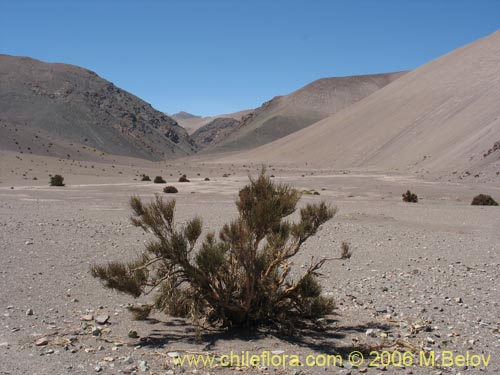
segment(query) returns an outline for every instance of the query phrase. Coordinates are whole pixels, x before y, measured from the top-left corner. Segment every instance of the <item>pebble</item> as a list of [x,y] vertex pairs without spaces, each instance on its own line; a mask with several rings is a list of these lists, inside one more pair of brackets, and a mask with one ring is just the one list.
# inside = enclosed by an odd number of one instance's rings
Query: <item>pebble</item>
[[135,339],[139,337],[138,333],[136,332],[138,331],[133,330],[129,330],[128,335],[129,338],[131,338]]
[[110,317],[109,315],[98,315],[95,319],[96,323],[103,325],[107,323]]
[[104,369],[100,366],[95,366],[95,369],[94,367],[95,372],[100,372]]
[[102,332],[100,331],[102,330],[97,327],[92,327],[92,331],[91,331],[93,336],[100,336]]
[[150,367],[149,366],[147,362],[143,360],[139,360],[138,363],[138,367],[140,371],[144,372],[148,371]]
[[80,320],[85,321],[92,321],[94,318],[92,314],[86,314],[81,316]]
[[40,338],[35,341],[35,345],[38,346],[43,346],[47,345],[49,341],[48,340],[46,337],[42,337],[44,338]]
[[33,315],[33,313],[34,313],[32,309],[28,309],[27,311],[26,309],[26,315],[29,316]]

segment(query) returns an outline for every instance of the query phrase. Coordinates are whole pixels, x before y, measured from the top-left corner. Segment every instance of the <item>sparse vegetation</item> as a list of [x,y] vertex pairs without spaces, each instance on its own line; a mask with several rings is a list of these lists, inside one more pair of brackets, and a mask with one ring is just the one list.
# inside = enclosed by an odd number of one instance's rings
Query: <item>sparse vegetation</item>
[[50,177],[50,186],[55,186],[60,187],[65,186],[64,181],[64,177],[58,174],[55,175]]
[[418,196],[410,191],[411,190],[407,190],[407,192],[402,195],[402,199],[404,202],[413,203],[418,203]]
[[161,177],[163,176],[157,176],[155,177],[153,182],[158,184],[162,184],[167,182]]
[[317,280],[318,272],[327,259],[312,259],[309,266],[300,276],[290,277],[292,258],[298,253],[305,242],[318,231],[319,227],[333,217],[337,211],[324,203],[306,205],[300,211],[300,220],[296,223],[288,222],[287,217],[294,213],[301,194],[296,190],[287,185],[276,185],[262,172],[257,179],[251,179],[249,184],[240,190],[236,204],[239,216],[220,230],[218,236],[213,232],[208,233],[200,246],[196,246],[202,231],[202,222],[200,218],[191,219],[181,229],[174,225],[175,200],[165,201],[158,195],[151,203],[145,204],[137,197],[131,197],[130,204],[134,212],[132,223],[155,236],[156,240],[149,243],[138,259],[129,263],[115,262],[93,266],[92,275],[100,279],[106,287],[137,297],[158,290],[155,300],[154,308],[174,316],[190,317],[195,321],[223,327],[266,325],[293,330],[296,324],[304,320],[314,320],[331,312],[334,306],[333,301],[321,294],[321,287]]
[[206,177],[205,179],[204,177],[204,181],[210,181],[210,178]]
[[143,174],[141,178],[141,181],[151,181],[150,177],[147,175]]
[[164,193],[178,193],[178,189],[174,186],[167,186],[163,189]]
[[498,203],[489,195],[483,194],[479,194],[473,198],[471,205],[491,206],[498,206]]
[[190,181],[185,174],[181,176],[178,181],[181,182],[190,182]]
[[346,259],[350,259],[352,255],[352,253],[350,250],[350,244],[344,241],[341,244],[341,255],[340,259],[344,260]]

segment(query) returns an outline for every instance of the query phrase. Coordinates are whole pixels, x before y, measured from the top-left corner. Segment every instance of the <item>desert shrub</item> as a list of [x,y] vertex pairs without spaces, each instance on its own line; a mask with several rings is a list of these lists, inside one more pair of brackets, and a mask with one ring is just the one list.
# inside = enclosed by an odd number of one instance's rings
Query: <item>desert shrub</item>
[[493,206],[498,206],[498,203],[489,195],[483,194],[479,194],[473,198],[471,205]]
[[151,181],[150,177],[147,175],[143,174],[141,178],[141,181]]
[[155,177],[153,182],[156,183],[162,184],[167,182],[161,177],[163,176],[157,176]]
[[206,177],[205,179],[204,177],[204,181],[210,181],[210,178]]
[[402,200],[405,202],[414,203],[418,203],[418,196],[410,191],[411,190],[407,190],[407,192],[402,195]]
[[179,182],[190,182],[190,181],[185,174],[183,175],[179,178]]
[[341,244],[341,255],[340,259],[350,259],[352,255],[352,253],[350,250],[350,244],[344,241]]
[[286,219],[294,213],[301,193],[287,185],[276,185],[262,172],[257,179],[250,179],[250,183],[242,189],[236,202],[239,217],[221,228],[217,236],[210,231],[197,247],[202,230],[201,218],[193,218],[180,228],[174,224],[175,200],[165,201],[159,196],[149,203],[143,203],[139,197],[131,197],[130,204],[133,211],[132,224],[156,236],[136,260],[129,262],[111,262],[105,265],[94,265],[91,270],[93,276],[99,278],[106,287],[137,297],[157,290],[154,308],[174,316],[189,317],[198,322],[223,327],[266,325],[292,329],[298,323],[309,319],[314,320],[331,312],[334,306],[333,301],[321,294],[321,287],[317,280],[318,272],[327,259],[312,259],[308,268],[294,277],[290,277],[292,260],[310,236],[315,235],[321,225],[332,218],[336,211],[323,202],[318,204],[308,204],[300,210],[300,220],[295,224]]
[[178,193],[178,189],[174,186],[167,186],[162,190],[166,193]]
[[50,186],[65,186],[64,181],[64,177],[58,174],[55,175],[50,177]]

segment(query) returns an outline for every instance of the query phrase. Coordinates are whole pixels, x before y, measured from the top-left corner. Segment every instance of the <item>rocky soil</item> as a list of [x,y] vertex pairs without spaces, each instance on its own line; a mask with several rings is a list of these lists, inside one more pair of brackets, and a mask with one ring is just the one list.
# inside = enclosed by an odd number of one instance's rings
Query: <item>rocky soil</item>
[[[131,257],[143,248],[147,236],[129,223],[127,201],[130,195],[137,194],[146,199],[161,191],[163,185],[136,181],[126,173],[106,180],[86,177],[86,183],[75,184],[70,176],[66,176],[67,187],[50,189],[45,182],[21,180],[12,185],[3,178],[0,187],[0,374],[164,374],[191,373],[326,374],[496,374],[500,372],[500,273],[500,211],[498,207],[472,207],[469,202],[476,193],[486,192],[500,198],[500,190],[496,187],[430,183],[403,176],[271,170],[277,180],[293,183],[302,190],[317,191],[320,195],[304,194],[303,202],[325,200],[339,207],[338,215],[323,228],[294,261],[295,274],[300,273],[312,257],[338,257],[341,241],[348,241],[353,252],[351,260],[326,262],[321,280],[325,291],[337,301],[336,313],[291,337],[263,330],[231,333],[200,329],[185,321],[156,313],[147,321],[133,321],[127,309],[127,305],[148,302],[147,297],[137,300],[106,290],[88,273],[90,264]],[[238,188],[246,183],[246,171],[233,172],[226,178],[216,169],[184,170],[192,182],[183,184],[173,183],[179,188],[177,221],[181,223],[196,214],[203,216],[205,229],[216,229],[235,215],[234,201]],[[219,358],[232,350],[238,352],[245,350],[258,354],[267,349],[276,355],[297,354],[303,360],[310,354],[341,354],[344,358],[343,368],[330,366],[198,368],[174,366],[173,357],[187,353],[208,353]],[[417,364],[420,351],[436,353],[437,363],[446,350],[459,354],[492,355],[488,366],[421,367]],[[369,350],[408,351],[415,353],[415,366],[369,366]],[[360,350],[368,356],[359,367],[349,365],[347,358],[351,350]],[[400,196],[409,187],[421,198],[417,204],[403,203]]]

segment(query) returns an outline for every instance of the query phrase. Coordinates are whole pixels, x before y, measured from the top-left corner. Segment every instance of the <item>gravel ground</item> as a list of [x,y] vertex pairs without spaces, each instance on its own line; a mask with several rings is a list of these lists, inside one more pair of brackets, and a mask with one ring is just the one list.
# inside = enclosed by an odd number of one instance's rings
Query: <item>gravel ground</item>
[[[147,236],[129,223],[128,197],[134,193],[148,199],[163,186],[149,183],[125,182],[128,176],[106,180],[87,181],[85,185],[69,185],[63,188],[24,185],[22,180],[12,190],[9,185],[0,185],[0,374],[93,374],[141,373],[148,374],[243,372],[265,374],[331,373],[336,374],[447,374],[500,373],[500,209],[496,207],[470,207],[470,201],[476,193],[485,192],[500,198],[500,188],[426,182],[407,177],[366,174],[316,174],[303,177],[304,172],[274,171],[278,180],[288,181],[303,189],[315,189],[321,196],[305,195],[302,202],[326,200],[340,208],[337,216],[309,241],[294,262],[296,274],[306,267],[312,256],[338,256],[341,241],[349,241],[354,254],[350,260],[328,262],[324,267],[322,281],[325,292],[333,296],[337,304],[336,314],[296,337],[277,336],[271,332],[238,332],[200,331],[185,321],[157,314],[147,322],[133,321],[125,308],[136,300],[105,289],[88,273],[91,264],[130,257],[142,249]],[[203,216],[205,229],[216,229],[235,215],[234,201],[237,191],[246,181],[245,172],[225,178],[216,177],[207,182],[198,177],[188,184],[179,184],[177,221],[181,223],[196,214]],[[193,369],[187,366],[173,366],[172,353],[210,353],[220,356],[232,350],[239,353],[245,350],[257,354],[269,349],[275,355],[299,355],[302,362],[309,355],[338,353],[344,356],[343,367],[324,366],[278,367],[270,366]],[[346,359],[351,350],[413,351],[413,366],[384,366],[372,356],[353,368]],[[491,355],[489,365],[455,365],[443,368],[419,366],[420,351],[434,352],[437,365],[449,351],[459,354]],[[419,204],[401,203],[401,193],[409,187],[421,197]],[[139,337],[130,339],[129,330],[136,331]]]

